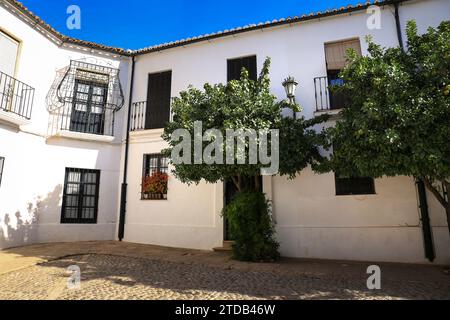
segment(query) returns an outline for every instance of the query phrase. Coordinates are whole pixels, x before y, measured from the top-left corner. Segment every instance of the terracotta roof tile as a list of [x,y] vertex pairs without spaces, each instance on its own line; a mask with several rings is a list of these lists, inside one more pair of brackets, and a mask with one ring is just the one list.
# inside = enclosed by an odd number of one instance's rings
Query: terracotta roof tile
[[132,55],[138,55],[167,49],[226,36],[260,29],[272,27],[326,17],[329,16],[362,10],[373,4],[386,5],[398,2],[404,2],[410,0],[380,0],[368,1],[354,5],[349,5],[346,7],[335,8],[330,10],[320,11],[314,13],[304,14],[300,17],[298,16],[276,19],[271,21],[261,22],[257,24],[251,24],[241,27],[234,28],[203,35],[195,36],[185,39],[173,41],[156,45],[133,51],[125,50],[121,48],[112,47],[88,41],[72,38],[61,34],[24,6],[23,4],[16,0],[0,0],[3,5],[6,3],[16,8],[29,19],[35,23],[36,27],[39,26],[58,39],[63,43],[71,44],[121,55],[131,56]]

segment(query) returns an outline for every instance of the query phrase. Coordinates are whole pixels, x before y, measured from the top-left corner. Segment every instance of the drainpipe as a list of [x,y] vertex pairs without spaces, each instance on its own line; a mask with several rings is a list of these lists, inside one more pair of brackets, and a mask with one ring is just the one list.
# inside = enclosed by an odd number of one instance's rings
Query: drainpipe
[[[433,242],[432,229],[430,224],[429,211],[427,200],[425,185],[422,179],[417,179],[416,183],[418,192],[419,203],[419,207],[421,214],[422,229],[424,242],[425,255],[427,259],[431,262],[433,262],[435,258],[435,251]],[[405,50],[403,42],[401,26],[399,12],[399,3],[397,0],[394,4],[397,36],[400,47],[402,51],[406,51]]]
[[425,185],[422,179],[417,179],[416,183],[417,185],[418,194],[419,202],[419,206],[421,214],[422,227],[424,243],[425,255],[427,259],[431,262],[433,262],[435,258],[435,251],[433,242],[432,229],[430,223],[426,191]]
[[123,181],[121,187],[120,215],[119,222],[118,235],[119,241],[122,241],[124,237],[125,227],[126,210],[127,198],[127,188],[128,158],[129,150],[130,130],[131,114],[132,102],[132,98],[134,83],[135,60],[135,56],[133,54],[132,59],[132,64],[131,79],[129,97],[129,101],[127,119],[127,123],[126,140],[125,149],[124,168]]
[[399,11],[399,2],[395,2],[394,4],[395,12],[396,28],[398,41],[401,49],[404,51],[404,47],[402,33],[400,20]]

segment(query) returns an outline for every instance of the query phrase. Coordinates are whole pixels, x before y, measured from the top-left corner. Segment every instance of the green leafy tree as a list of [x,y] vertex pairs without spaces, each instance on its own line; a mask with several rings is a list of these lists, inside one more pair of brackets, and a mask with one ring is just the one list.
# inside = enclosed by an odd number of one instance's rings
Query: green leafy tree
[[[207,129],[217,129],[225,138],[227,129],[237,130],[242,129],[266,130],[279,129],[279,153],[280,173],[292,177],[307,166],[315,164],[322,160],[315,144],[324,139],[322,134],[316,134],[312,127],[326,118],[308,121],[303,118],[295,119],[285,119],[281,117],[281,108],[287,106],[295,110],[300,106],[283,102],[277,102],[276,98],[270,91],[270,80],[269,75],[270,59],[267,58],[258,79],[254,81],[250,79],[247,70],[243,68],[240,80],[234,80],[224,84],[211,85],[206,83],[202,90],[191,87],[180,93],[180,97],[174,99],[173,106],[174,118],[166,127],[162,138],[169,143],[169,148],[164,150],[164,154],[169,157],[174,168],[173,173],[179,180],[187,184],[198,183],[203,180],[209,183],[215,183],[221,181],[233,181],[239,194],[250,191],[256,193],[261,192],[260,178],[261,168],[268,167],[259,161],[255,164],[249,164],[249,139],[245,139],[245,164],[238,164],[238,152],[234,153],[234,164],[207,163],[195,164],[194,151],[196,138],[194,128],[195,123],[201,121],[203,135]],[[249,237],[241,237],[243,242],[235,245],[244,251],[234,256],[250,259],[248,254],[251,243],[244,243],[249,239],[262,239],[267,242],[259,245],[257,250],[254,244],[252,248],[261,253],[261,260],[265,257],[277,257],[266,252],[268,248],[278,249],[271,236],[265,233]],[[183,163],[175,163],[172,158],[172,152],[179,142],[171,138],[177,129],[185,129],[190,132],[190,140],[191,150],[189,155],[181,154],[190,160]],[[236,196],[240,205],[230,203],[230,210],[223,210],[229,213],[229,217],[236,217],[242,221],[233,222],[235,234],[243,234],[247,232],[258,232],[262,227],[245,230],[248,225],[239,213],[232,214],[233,209],[243,208],[242,199],[259,199],[259,196]],[[257,209],[262,207],[256,204],[249,204],[250,211],[262,215],[270,210]],[[270,223],[265,223],[266,229],[272,235],[274,231]],[[213,153],[220,152],[225,153],[225,145],[222,143],[220,148]],[[203,150],[210,145],[211,141],[203,141]],[[241,231],[236,230],[236,226],[241,226]],[[257,140],[258,149],[262,142]],[[258,257],[252,256],[253,261]],[[215,142],[214,137],[210,139]]]
[[450,224],[450,204],[443,191],[450,190],[450,95],[450,22],[442,22],[438,28],[429,28],[425,34],[419,36],[415,22],[411,21],[407,25],[408,46],[406,51],[396,48],[385,49],[374,43],[368,38],[370,56],[359,57],[355,52],[349,52],[349,64],[341,74],[345,84],[339,89],[351,98],[349,105],[342,111],[342,117],[330,131],[330,137],[335,149],[327,167],[345,175],[354,175],[375,177],[405,175],[422,179],[427,187],[446,210],[447,218]]

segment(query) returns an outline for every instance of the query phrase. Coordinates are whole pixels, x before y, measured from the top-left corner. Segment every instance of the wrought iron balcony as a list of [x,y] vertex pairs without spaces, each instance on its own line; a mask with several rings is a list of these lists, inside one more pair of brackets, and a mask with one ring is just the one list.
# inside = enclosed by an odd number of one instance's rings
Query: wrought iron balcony
[[[149,117],[154,115],[147,112],[147,101],[140,101],[132,104],[130,121],[130,131],[138,131],[163,128],[167,122],[171,122],[173,119],[173,114],[171,106],[168,114],[163,114],[155,115],[155,119],[154,117],[152,122]],[[171,98],[171,105],[172,107],[173,98]]]
[[31,120],[31,116],[35,89],[28,85],[0,71],[0,111],[9,113],[16,116],[27,120]]
[[317,112],[324,111],[337,110],[345,108],[348,105],[350,98],[344,94],[340,92],[331,92],[329,89],[330,86],[338,86],[343,84],[341,79],[330,80],[325,76],[323,77],[318,77],[314,78],[316,109]]

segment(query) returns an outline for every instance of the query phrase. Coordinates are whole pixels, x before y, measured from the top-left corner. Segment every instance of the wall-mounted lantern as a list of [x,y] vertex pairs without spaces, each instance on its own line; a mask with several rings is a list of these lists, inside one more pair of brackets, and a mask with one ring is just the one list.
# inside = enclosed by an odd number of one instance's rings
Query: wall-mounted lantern
[[288,99],[291,104],[295,103],[295,95],[296,89],[298,84],[292,76],[287,77],[282,84],[285,89],[286,93]]

